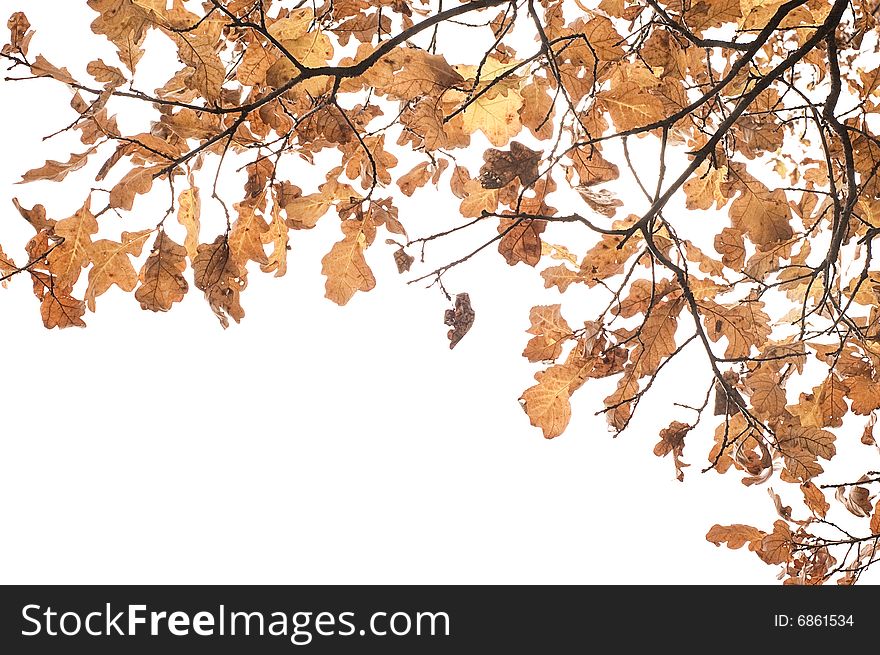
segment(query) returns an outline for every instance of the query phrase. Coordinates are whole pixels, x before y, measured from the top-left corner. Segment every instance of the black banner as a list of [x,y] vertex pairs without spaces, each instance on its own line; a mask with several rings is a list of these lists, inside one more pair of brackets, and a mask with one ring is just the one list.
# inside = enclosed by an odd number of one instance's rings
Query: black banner
[[721,648],[725,653],[739,644],[749,652],[770,644],[843,646],[876,642],[878,613],[875,590],[869,587],[840,588],[756,587],[587,587],[511,586],[507,587],[415,586],[202,586],[198,587],[126,586],[26,586],[2,588],[0,649],[9,654],[155,652],[165,654],[223,651],[255,653],[459,653],[482,647],[503,648],[513,652],[569,652],[608,645],[619,647],[679,647],[698,639],[706,650]]

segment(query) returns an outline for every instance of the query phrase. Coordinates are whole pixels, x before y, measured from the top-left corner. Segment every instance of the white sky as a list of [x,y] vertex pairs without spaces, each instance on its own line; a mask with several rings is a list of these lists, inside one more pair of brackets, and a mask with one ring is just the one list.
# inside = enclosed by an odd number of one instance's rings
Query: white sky
[[[559,302],[572,325],[591,316],[570,311],[583,296],[546,291],[536,270],[508,266],[493,249],[448,276],[449,290],[469,292],[478,316],[472,332],[450,353],[441,316],[448,305],[437,290],[405,285],[380,237],[367,255],[380,287],[340,308],[325,300],[319,261],[339,235],[338,221],[330,215],[312,232],[291,233],[290,273],[280,280],[252,270],[242,300],[248,316],[224,332],[195,288],[168,314],[152,315],[116,288],[99,298],[86,330],[45,331],[28,280],[21,275],[0,293],[5,373],[0,408],[3,419],[0,441],[0,519],[6,527],[0,547],[0,581],[7,583],[89,582],[97,583],[770,583],[778,572],[747,552],[718,549],[703,538],[712,523],[750,522],[767,529],[775,517],[765,490],[744,488],[736,475],[701,474],[710,435],[685,450],[686,482],[675,482],[672,460],[653,457],[658,430],[672,418],[670,402],[703,394],[708,377],[693,378],[700,353],[659,378],[654,396],[626,434],[611,440],[603,417],[593,416],[615,381],[588,383],[574,398],[574,419],[563,437],[546,442],[516,403],[538,368],[521,357],[531,305]],[[94,166],[59,183],[14,184],[23,172],[76,150],[75,138],[40,139],[72,121],[68,91],[55,82],[41,80],[2,85],[3,158],[0,163],[0,243],[19,262],[31,231],[9,202],[15,195],[28,207],[39,201],[55,219],[70,216],[82,203]],[[87,62],[112,50],[89,32],[90,13],[81,3],[0,1],[0,17],[24,6],[38,32],[30,49],[79,74]],[[428,234],[454,221],[458,202],[447,193],[424,190],[400,208],[412,236]],[[153,226],[168,204],[163,188],[122,219],[108,215],[110,233]],[[473,242],[474,236],[429,249],[425,273]],[[301,164],[291,179],[310,193],[323,177]],[[203,241],[214,239],[218,207],[205,197]],[[624,196],[629,211],[642,210],[642,197]],[[654,145],[634,140],[630,145],[641,157]],[[162,76],[159,58],[144,69]]]

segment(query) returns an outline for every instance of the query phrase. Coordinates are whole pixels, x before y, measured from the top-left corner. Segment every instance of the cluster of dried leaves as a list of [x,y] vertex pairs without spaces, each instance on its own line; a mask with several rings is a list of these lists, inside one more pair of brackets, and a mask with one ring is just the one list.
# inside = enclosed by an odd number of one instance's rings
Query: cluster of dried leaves
[[[880,473],[868,470],[846,482],[815,484],[842,437],[867,458],[878,455],[872,430],[880,404],[880,271],[872,253],[880,229],[880,149],[875,112],[880,94],[880,68],[864,62],[879,40],[876,6],[866,0],[603,0],[588,7],[579,0],[483,0],[434,6],[421,0],[334,0],[307,6],[263,0],[124,0],[87,0],[97,15],[91,29],[114,44],[118,61],[93,60],[80,77],[29,50],[33,32],[24,13],[13,14],[2,55],[21,79],[50,78],[74,90],[71,131],[78,131],[82,149],[25,174],[24,181],[63,180],[91,160],[102,161],[96,181],[116,180],[107,190],[93,191],[73,217],[51,220],[42,206],[17,208],[36,231],[19,266],[0,251],[0,279],[29,274],[47,327],[84,326],[83,316],[113,284],[133,294],[144,309],[165,312],[185,297],[192,279],[224,326],[244,315],[240,300],[250,266],[284,276],[291,231],[308,230],[335,213],[342,236],[322,260],[328,298],[341,305],[377,283],[365,256],[383,227],[402,274],[432,240],[490,223],[497,229],[470,252],[422,276],[444,291],[443,275],[493,245],[509,265],[539,266],[547,289],[583,286],[604,309],[570,324],[558,304],[533,307],[525,358],[546,364],[520,399],[531,423],[549,439],[563,433],[571,418],[570,397],[590,380],[613,379],[603,410],[613,431],[622,432],[666,365],[686,349],[702,349],[706,362],[703,405],[681,407],[691,416],[660,429],[655,455],[672,455],[678,479],[684,477],[684,447],[702,445],[696,428],[707,415],[717,419],[706,447],[708,471],[740,471],[745,485],[777,478],[803,493],[803,518],[770,492],[779,516],[770,533],[745,525],[713,526],[707,539],[736,548],[746,545],[792,584],[853,583],[880,555]],[[430,185],[447,187],[459,199],[462,222],[451,230],[410,240],[394,202]],[[97,240],[102,215],[132,211],[138,198],[159,186],[171,189],[171,205],[160,223]],[[163,86],[149,93],[132,85],[147,33],[163,34],[181,62]],[[278,174],[283,160],[329,152],[338,160],[317,190],[303,190]],[[218,169],[232,153],[246,158],[247,182],[233,204],[217,193]],[[146,133],[125,133],[109,109],[133,103],[151,105],[156,119]],[[444,318],[454,347],[475,322],[468,295],[462,292]],[[581,253],[543,240],[552,222],[593,235],[593,245]],[[220,235],[203,235],[199,220],[203,194],[224,208],[228,225]],[[460,38],[489,38],[485,54],[476,61],[457,61],[448,28]],[[640,197],[623,202],[607,189],[623,168],[634,178]],[[209,157],[220,161],[211,191],[202,192],[195,182]],[[659,159],[630,158],[632,138],[659,145]],[[575,189],[587,214],[561,212],[552,205]],[[482,148],[484,165],[474,174],[455,155]],[[416,153],[423,160],[407,172],[396,170],[401,153]],[[688,152],[687,165],[675,171],[667,160],[671,152]],[[510,46],[522,32],[534,39],[528,52]],[[639,200],[648,208],[637,215],[621,210]],[[684,199],[689,214],[670,209],[673,198]],[[622,145],[623,156],[611,156],[610,142]],[[854,526],[833,516],[853,514]]]

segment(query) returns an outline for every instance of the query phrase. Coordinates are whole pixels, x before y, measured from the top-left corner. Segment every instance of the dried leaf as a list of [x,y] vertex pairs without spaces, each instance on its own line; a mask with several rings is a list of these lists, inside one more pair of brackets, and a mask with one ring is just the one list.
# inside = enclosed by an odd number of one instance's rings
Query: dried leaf
[[825,497],[823,492],[814,484],[808,481],[801,485],[801,490],[803,494],[805,503],[812,513],[816,516],[824,519],[830,506]]
[[151,252],[139,274],[140,285],[135,293],[135,297],[140,303],[143,309],[153,311],[169,311],[175,302],[180,302],[188,290],[188,284],[182,274],[186,268],[187,251],[167,236],[164,230],[160,230],[156,238]]
[[89,310],[95,312],[95,298],[103,294],[114,284],[124,291],[129,292],[133,291],[137,285],[138,275],[131,262],[129,256],[139,256],[147,239],[152,232],[150,229],[137,232],[123,232],[119,242],[103,239],[89,245],[88,256],[92,263],[92,267],[89,271],[88,284],[85,297]]
[[726,543],[728,548],[733,549],[738,549],[748,543],[750,551],[759,551],[762,547],[762,541],[767,534],[749,525],[736,524],[724,526],[715,523],[706,535],[707,540],[719,547],[722,543]]
[[182,192],[177,199],[179,207],[177,217],[178,222],[186,228],[186,236],[184,246],[191,261],[194,261],[199,243],[200,229],[201,202],[198,188],[194,185],[191,177],[190,187]]
[[618,199],[609,190],[596,190],[586,187],[580,187],[576,188],[580,195],[591,208],[596,212],[607,217],[613,217],[616,213],[618,207],[623,206],[623,202]]
[[465,293],[460,293],[456,295],[454,308],[445,311],[444,320],[445,325],[453,327],[448,332],[447,336],[450,341],[450,349],[452,349],[461,341],[471,328],[475,319],[475,313],[471,306],[470,301],[469,294]]
[[524,187],[531,187],[539,177],[538,167],[542,153],[530,149],[516,141],[511,141],[509,151],[490,149],[483,154],[485,163],[480,170],[480,181],[483,188],[490,189],[499,189],[518,178]]
[[529,318],[531,325],[527,332],[534,335],[529,341],[522,355],[532,362],[555,360],[561,355],[563,343],[572,335],[572,330],[560,313],[561,305],[536,306],[531,309]]
[[194,277],[196,287],[204,292],[205,297],[224,330],[229,326],[229,317],[237,323],[244,317],[244,311],[240,304],[240,292],[247,287],[247,272],[233,257],[230,245],[225,235],[219,235],[212,244],[199,244],[196,258],[193,262]]
[[402,274],[409,271],[412,264],[415,260],[415,258],[404,251],[403,247],[401,247],[394,252],[394,259],[399,273]]
[[[345,305],[357,291],[367,292],[375,287],[376,281],[363,253],[373,240],[368,235],[370,228],[364,221],[347,220],[342,222],[342,230],[345,235],[344,239],[335,244],[328,254],[322,260],[322,272],[326,277],[326,297],[339,305]],[[371,228],[372,234],[375,235],[375,228]]]

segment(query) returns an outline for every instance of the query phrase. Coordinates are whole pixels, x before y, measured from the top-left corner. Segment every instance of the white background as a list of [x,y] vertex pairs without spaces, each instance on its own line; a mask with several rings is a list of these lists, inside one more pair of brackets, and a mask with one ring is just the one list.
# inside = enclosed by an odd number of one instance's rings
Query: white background
[[[538,369],[521,357],[530,306],[562,300],[531,268],[509,268],[495,251],[484,254],[450,276],[450,291],[469,291],[478,316],[472,332],[450,353],[441,314],[448,304],[437,290],[407,284],[393,269],[390,249],[379,243],[367,253],[380,287],[340,308],[324,299],[319,260],[339,235],[337,221],[329,216],[313,233],[292,233],[291,271],[279,280],[253,270],[242,300],[248,316],[224,332],[195,288],[167,315],[142,311],[132,296],[114,289],[100,298],[86,330],[46,331],[24,275],[0,292],[3,375],[0,409],[1,580],[13,583],[770,583],[777,572],[746,551],[719,549],[704,540],[712,523],[752,522],[766,529],[775,517],[765,491],[742,487],[736,475],[700,474],[711,437],[705,433],[684,454],[691,465],[684,485],[675,481],[672,462],[650,453],[677,393],[702,393],[705,381],[680,368],[660,377],[655,402],[625,435],[612,440],[603,417],[593,415],[611,386],[590,383],[574,397],[574,419],[564,436],[548,442],[531,426],[516,400]],[[2,84],[3,157],[0,166],[0,244],[21,263],[30,231],[9,200],[45,204],[52,218],[67,217],[81,205],[92,178],[83,170],[61,184],[14,185],[24,171],[78,150],[75,135],[40,140],[73,120],[68,89],[47,80]],[[1,16],[24,6],[38,32],[31,49],[79,76],[89,60],[113,52],[87,28],[92,15],[81,3],[0,1]],[[403,220],[413,234],[430,234],[458,209],[446,191],[425,191],[403,205]],[[164,195],[138,203],[125,218],[108,217],[110,233],[156,223],[168,201]],[[463,241],[427,251],[431,269],[461,251]],[[293,180],[309,193],[321,179],[302,166]],[[208,223],[219,208],[204,200]]]

